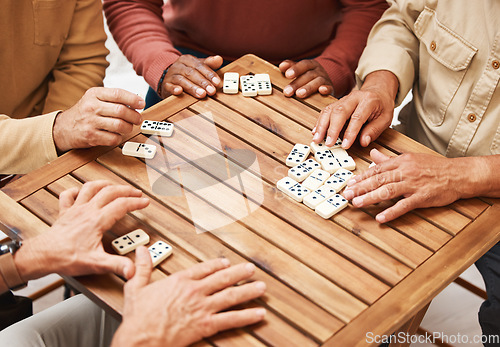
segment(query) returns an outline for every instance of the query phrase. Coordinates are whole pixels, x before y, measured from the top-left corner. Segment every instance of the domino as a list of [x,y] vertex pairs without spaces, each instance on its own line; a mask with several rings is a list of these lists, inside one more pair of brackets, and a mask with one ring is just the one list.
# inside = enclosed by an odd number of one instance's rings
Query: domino
[[122,154],[124,155],[131,156],[148,159],[152,159],[156,153],[156,146],[148,144],[133,142],[126,142],[122,148]]
[[348,156],[347,158],[337,158],[337,160],[340,166],[345,169],[350,170],[355,170],[356,166],[354,159],[352,157]]
[[173,124],[168,122],[162,122],[146,120],[142,122],[141,128],[141,132],[144,134],[155,135],[167,137],[173,136],[172,135],[174,128]]
[[325,141],[323,141],[318,144],[314,143],[316,142],[311,142],[310,146],[313,153],[316,153],[317,151],[324,150],[330,150],[336,148],[340,148],[342,143],[342,139],[338,138],[334,145],[330,147],[329,147],[325,145]]
[[226,72],[224,74],[223,89],[223,93],[228,94],[237,94],[239,90],[239,73],[233,72]]
[[111,244],[113,248],[118,254],[123,255],[135,250],[138,246],[147,244],[150,240],[149,235],[141,229],[137,229],[127,234],[117,238],[113,240]]
[[335,172],[328,180],[326,180],[324,184],[334,189],[337,193],[343,188],[344,188],[347,183],[347,182],[354,174],[350,171],[346,169],[342,168],[341,168]]
[[320,169],[316,169],[316,170],[312,172],[308,178],[302,183],[302,186],[312,191],[317,189],[322,185],[323,185],[326,180],[330,177],[329,173],[325,171]]
[[334,157],[331,151],[327,149],[323,150],[320,150],[316,151],[314,155],[316,160],[320,162],[321,163],[324,161],[329,161],[334,160]]
[[254,76],[257,89],[257,94],[260,95],[271,95],[272,93],[272,86],[269,75],[267,74],[255,74]]
[[257,89],[254,76],[250,75],[240,76],[240,81],[242,93],[243,96],[248,97],[252,97],[257,95]]
[[288,172],[288,176],[298,182],[302,182],[304,180],[316,169],[320,168],[321,166],[320,164],[313,159],[309,159],[296,166],[289,169]]
[[315,208],[315,212],[323,218],[328,219],[348,206],[348,202],[345,198],[338,194],[336,194],[329,198],[325,201],[321,203]]
[[314,209],[321,203],[335,194],[336,194],[336,190],[331,187],[324,185],[319,188],[306,196],[303,200],[303,203],[307,206],[312,209]]
[[296,166],[297,165],[305,161],[310,152],[310,147],[306,145],[300,144],[296,144],[293,148],[289,155],[286,159],[286,165],[290,167]]
[[331,159],[323,160],[321,163],[321,165],[322,169],[326,171],[330,174],[332,174],[342,167],[338,160],[335,158]]
[[289,177],[284,177],[277,182],[277,188],[285,194],[298,202],[302,202],[303,198],[308,195],[311,191],[301,185],[301,184]]
[[157,266],[160,263],[168,257],[173,253],[173,250],[171,246],[162,241],[158,241],[148,248],[152,261],[153,267]]

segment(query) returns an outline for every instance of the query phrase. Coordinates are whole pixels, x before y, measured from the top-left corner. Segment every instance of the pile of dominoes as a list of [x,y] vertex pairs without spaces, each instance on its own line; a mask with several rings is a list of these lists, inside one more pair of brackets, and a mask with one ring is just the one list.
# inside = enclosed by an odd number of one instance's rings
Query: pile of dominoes
[[[296,144],[289,155],[286,160],[286,165],[291,167],[288,171],[288,177],[281,178],[277,183],[277,188],[286,195],[295,200],[303,203],[310,208],[315,210],[317,214],[326,219],[330,218],[348,205],[348,201],[342,196],[339,193],[346,185],[350,177],[354,175],[351,171],[356,168],[355,162],[341,146],[342,141],[339,138],[332,147],[327,147],[324,142],[317,144],[313,142],[309,146],[302,144]],[[311,151],[315,159],[307,159]]]
[[[112,241],[112,246],[117,253],[121,255],[124,255],[134,250],[139,246],[148,244],[150,240],[149,235],[145,231],[141,229],[137,229]],[[171,246],[162,241],[158,241],[148,248],[148,249],[152,262],[154,268],[156,266],[172,254],[173,250]]]
[[224,74],[223,89],[224,94],[237,94],[239,91],[239,81],[241,86],[242,95],[248,97],[253,97],[259,95],[272,95],[272,87],[269,75],[264,73],[252,75],[239,76],[239,74],[235,72],[227,72]]

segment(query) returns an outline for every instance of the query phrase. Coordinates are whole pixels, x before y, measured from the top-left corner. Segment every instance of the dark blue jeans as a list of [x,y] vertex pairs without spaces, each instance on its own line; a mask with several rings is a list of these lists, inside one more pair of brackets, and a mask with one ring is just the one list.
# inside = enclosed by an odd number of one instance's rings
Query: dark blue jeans
[[[151,87],[150,86],[146,96],[146,104],[145,109],[146,109],[154,105],[162,100],[158,94],[157,95],[156,90]],[[187,54],[192,55],[198,58],[206,58],[209,56],[205,54],[191,49],[180,47],[174,47],[184,55]],[[224,60],[222,66],[220,67],[224,67],[231,62]]]
[[493,336],[491,341],[495,341],[498,343],[485,343],[484,346],[500,346],[500,341],[494,339],[500,339],[500,242],[494,246],[475,263],[483,278],[485,283],[488,299],[482,303],[478,314],[480,323],[484,337],[489,336]]

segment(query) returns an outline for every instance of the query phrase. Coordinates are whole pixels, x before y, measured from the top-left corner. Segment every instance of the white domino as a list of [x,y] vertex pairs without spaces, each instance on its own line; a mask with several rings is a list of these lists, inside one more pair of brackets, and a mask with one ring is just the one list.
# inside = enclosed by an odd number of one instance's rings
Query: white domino
[[298,182],[302,182],[304,180],[316,169],[320,168],[321,166],[320,164],[313,159],[309,159],[296,166],[289,169],[288,172],[288,176],[292,178]]
[[297,201],[302,203],[303,198],[308,195],[311,191],[301,185],[301,184],[289,177],[285,177],[277,182],[277,188],[288,196]]
[[240,76],[241,91],[242,89],[242,95],[246,97],[252,97],[257,95],[257,87],[256,85],[254,76],[250,75]]
[[310,152],[310,147],[306,145],[300,144],[296,144],[293,148],[289,155],[286,159],[286,165],[290,167],[296,166],[297,165],[305,161]]
[[324,184],[331,187],[337,191],[335,192],[338,192],[343,188],[346,186],[347,182],[354,174],[350,171],[346,169],[342,168],[341,168],[335,172],[328,180],[326,180]]
[[153,121],[149,120],[144,120],[141,126],[141,132],[144,134],[163,136],[168,137],[172,136],[173,130],[174,130],[174,126],[172,123],[166,122]]
[[329,161],[334,160],[334,157],[331,151],[327,149],[323,149],[325,150],[317,150],[314,155],[316,160],[321,163],[324,161]]
[[329,147],[325,145],[325,141],[323,141],[318,144],[317,145],[314,141],[310,144],[312,152],[315,153],[318,151],[323,150],[330,150],[336,148],[340,148],[342,143],[342,139],[338,138],[334,145],[330,147]]
[[148,248],[152,261],[153,267],[157,266],[160,263],[172,254],[173,250],[171,246],[167,244],[163,241],[158,241]]
[[271,95],[272,93],[272,86],[269,75],[267,74],[255,74],[254,76],[257,89],[257,94],[260,95]]
[[226,72],[224,75],[223,88],[223,92],[226,94],[237,94],[239,90],[239,74],[234,72]]
[[148,159],[152,159],[155,155],[156,151],[156,147],[155,145],[133,142],[126,142],[122,148],[122,154],[124,155],[131,156]]
[[321,203],[315,208],[315,212],[323,218],[328,219],[348,206],[348,202],[345,198],[338,194],[335,194]]
[[321,203],[335,194],[336,194],[336,190],[331,187],[324,185],[319,188],[306,196],[303,200],[303,203],[307,206],[312,209],[314,209]]
[[337,160],[342,168],[349,170],[355,170],[356,166],[354,159],[352,157],[348,156],[347,158],[337,158]]
[[336,158],[330,158],[332,159],[327,159],[322,161],[321,164],[322,169],[326,171],[331,174],[332,174],[342,167],[339,162]]
[[326,180],[330,177],[330,174],[326,171],[319,169],[314,170],[309,176],[302,184],[302,186],[312,191],[317,189],[322,185],[323,185]]
[[137,229],[127,234],[117,238],[113,240],[111,244],[113,248],[118,254],[123,255],[135,250],[138,246],[147,244],[150,240],[149,235],[141,229]]

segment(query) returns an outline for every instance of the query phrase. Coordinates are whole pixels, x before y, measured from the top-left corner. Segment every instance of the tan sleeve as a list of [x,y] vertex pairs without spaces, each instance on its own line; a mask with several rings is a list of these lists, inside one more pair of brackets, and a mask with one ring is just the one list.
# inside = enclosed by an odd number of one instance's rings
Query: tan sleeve
[[55,118],[59,111],[56,111],[51,113],[39,116],[22,119],[13,119],[5,115],[0,115],[0,135],[2,150],[2,154],[0,157],[0,174],[24,174],[42,166],[57,158],[57,153],[53,139],[52,131]]
[[396,101],[397,106],[401,103],[406,95],[411,89],[418,70],[419,40],[414,34],[412,29],[416,20],[422,11],[425,5],[425,1],[421,0],[410,1],[398,0],[388,0],[390,7],[383,15],[373,28],[369,36],[367,45],[361,57],[356,73],[356,78],[358,86],[362,84],[367,75],[375,71],[386,70],[395,74],[399,81],[399,89]]

